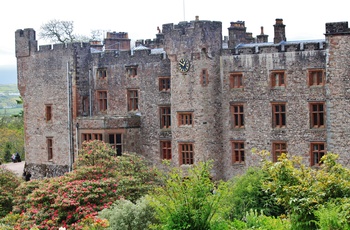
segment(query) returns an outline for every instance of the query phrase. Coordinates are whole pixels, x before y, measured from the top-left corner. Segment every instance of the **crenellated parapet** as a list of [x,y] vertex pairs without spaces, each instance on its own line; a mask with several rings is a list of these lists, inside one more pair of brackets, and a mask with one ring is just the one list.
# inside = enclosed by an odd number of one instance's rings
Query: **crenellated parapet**
[[293,41],[287,42],[283,41],[277,44],[271,43],[262,43],[240,44],[232,49],[224,49],[222,53],[228,55],[231,54],[235,55],[246,54],[257,54],[270,53],[287,52],[310,51],[325,50],[327,45],[325,40],[304,40],[302,41]]

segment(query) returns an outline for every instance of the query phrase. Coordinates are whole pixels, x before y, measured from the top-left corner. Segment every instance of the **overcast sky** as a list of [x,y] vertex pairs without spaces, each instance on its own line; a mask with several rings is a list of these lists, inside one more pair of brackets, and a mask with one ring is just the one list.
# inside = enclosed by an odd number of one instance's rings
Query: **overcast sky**
[[324,39],[325,23],[330,22],[349,21],[350,17],[348,3],[343,0],[322,1],[310,0],[292,0],[288,1],[274,0],[252,0],[248,1],[218,0],[211,1],[207,0],[101,0],[95,1],[69,0],[13,0],[2,3],[3,7],[0,16],[0,27],[1,31],[0,44],[0,84],[7,83],[8,73],[1,70],[16,71],[15,45],[14,36],[16,29],[32,28],[36,31],[40,46],[48,43],[38,37],[41,25],[53,19],[74,21],[74,31],[78,34],[90,35],[91,30],[100,30],[122,32],[128,32],[130,39],[154,39],[157,32],[157,25],[161,28],[163,24],[170,23],[176,24],[181,21],[193,21],[197,15],[200,20],[221,21],[223,28],[223,37],[228,35],[227,29],[232,21],[244,21],[248,32],[252,32],[254,37],[260,34],[260,27],[264,26],[264,34],[269,35],[269,42],[273,41],[273,27],[276,18],[282,18],[286,28],[286,36],[288,41],[299,40]]

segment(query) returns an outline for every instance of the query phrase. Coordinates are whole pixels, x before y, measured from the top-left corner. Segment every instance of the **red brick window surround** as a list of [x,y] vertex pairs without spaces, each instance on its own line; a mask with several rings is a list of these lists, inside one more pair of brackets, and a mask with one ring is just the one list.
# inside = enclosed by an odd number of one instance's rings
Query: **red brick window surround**
[[194,156],[193,143],[183,143],[179,144],[179,155],[180,165],[184,165],[185,164],[190,165],[194,164]]
[[171,107],[169,106],[165,107],[160,107],[160,127],[161,129],[166,128],[171,128]]
[[236,104],[231,104],[230,108],[231,112],[232,129],[233,128],[244,128],[244,122],[245,124],[244,115],[244,105],[240,103]]
[[107,69],[105,68],[98,68],[97,70],[97,74],[98,78],[103,79],[105,79],[107,76]]
[[241,88],[245,87],[243,85],[243,74],[241,73],[231,73],[229,77],[230,87],[231,89],[236,88]]
[[272,126],[275,128],[285,128],[286,126],[286,103],[273,103],[272,106]]
[[171,160],[172,158],[172,153],[171,140],[163,140],[165,141],[160,141],[160,147],[161,155],[161,159],[167,160]]
[[308,85],[311,86],[323,86],[325,83],[324,70],[322,69],[312,69],[308,70]]
[[244,163],[245,159],[244,141],[232,141],[232,163],[235,164],[240,163]]
[[126,71],[128,76],[131,77],[136,77],[137,75],[137,67],[139,66],[135,65],[130,65],[132,66],[126,66]]
[[202,69],[200,76],[200,84],[203,86],[207,86],[209,82],[208,70],[206,69]]
[[102,112],[107,110],[107,91],[97,91],[97,95],[98,107],[98,111]]
[[109,134],[108,135],[108,139],[109,137],[108,141],[112,148],[116,150],[116,154],[117,156],[121,156],[122,154],[122,134],[118,133],[111,133]]
[[286,80],[285,71],[272,71],[270,75],[271,85],[272,88],[279,87],[285,87],[286,85]]
[[81,136],[81,142],[95,140],[103,140],[103,136],[102,133],[82,133]]
[[178,120],[178,126],[193,126],[193,112],[178,112],[178,116],[177,114]]
[[311,102],[313,103],[309,103],[310,117],[310,128],[324,128],[325,126],[325,103],[323,102]]
[[283,154],[281,153],[287,153],[287,143],[285,142],[275,142],[273,143],[272,144],[272,152],[273,162],[277,162],[279,157]]
[[138,90],[136,89],[129,89],[127,92],[128,109],[128,111],[134,111],[138,110],[138,103],[139,99],[138,94]]
[[315,142],[310,144],[310,164],[311,166],[320,165],[320,161],[321,159],[326,153],[325,143],[323,142]]
[[171,78],[169,77],[159,77],[159,91],[170,91],[171,87]]
[[47,137],[46,141],[47,147],[48,160],[50,161],[53,160],[53,138],[51,137]]
[[45,105],[45,117],[47,122],[51,120],[52,118],[52,106],[51,104],[49,105]]

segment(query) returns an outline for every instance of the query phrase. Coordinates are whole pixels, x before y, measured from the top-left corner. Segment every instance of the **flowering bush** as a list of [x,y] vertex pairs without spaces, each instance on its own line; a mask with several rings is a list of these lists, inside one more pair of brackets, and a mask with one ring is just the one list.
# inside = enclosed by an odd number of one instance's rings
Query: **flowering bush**
[[16,190],[16,195],[14,212],[24,214],[25,220],[18,223],[13,227],[16,229],[28,229],[36,224],[39,229],[58,229],[58,226],[67,228],[84,229],[84,224],[80,224],[81,221],[86,221],[88,215],[91,217],[97,216],[98,212],[108,207],[118,199],[123,198],[135,201],[146,193],[157,184],[157,175],[153,169],[147,166],[143,158],[132,154],[125,153],[123,156],[117,157],[111,155],[116,152],[108,145],[100,141],[93,141],[85,143],[72,172],[65,174],[64,176],[42,180],[35,180],[25,183]]
[[13,192],[20,184],[21,183],[20,178],[15,175],[14,173],[9,170],[0,167],[0,218],[5,216],[7,214],[12,210]]

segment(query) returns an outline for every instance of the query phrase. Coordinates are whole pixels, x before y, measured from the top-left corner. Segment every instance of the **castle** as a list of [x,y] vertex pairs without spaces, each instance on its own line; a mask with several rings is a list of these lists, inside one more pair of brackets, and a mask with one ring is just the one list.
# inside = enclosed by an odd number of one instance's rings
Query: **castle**
[[59,176],[71,169],[83,141],[97,139],[105,141],[114,147],[117,155],[127,152],[135,152],[144,156],[156,165],[160,165],[163,159],[171,160],[172,165],[187,168],[199,161],[214,160],[213,178],[228,179],[243,172],[250,166],[257,165],[259,158],[251,152],[253,148],[270,151],[272,160],[277,161],[278,156],[284,152],[301,157],[306,165],[317,166],[322,156],[328,152],[339,153],[341,163],[346,164],[349,159],[350,143],[350,30],[347,22],[325,23],[325,40],[287,41],[283,19],[275,19],[273,42],[268,42],[268,37],[263,31],[255,38],[246,29],[244,21],[232,22],[228,29],[228,36],[222,37],[222,22],[201,20],[197,17],[193,21],[174,24],[164,24],[153,40],[138,40],[135,47],[131,49],[131,41],[125,32],[108,32],[103,42],[58,44],[38,46],[34,29],[16,30],[15,37],[19,90],[24,102],[26,167],[35,178]]

